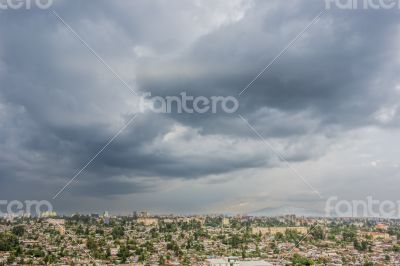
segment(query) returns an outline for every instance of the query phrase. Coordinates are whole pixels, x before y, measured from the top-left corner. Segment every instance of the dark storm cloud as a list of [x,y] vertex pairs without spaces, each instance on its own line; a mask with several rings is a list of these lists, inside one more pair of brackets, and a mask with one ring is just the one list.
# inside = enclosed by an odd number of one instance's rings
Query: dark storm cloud
[[79,196],[81,195],[98,197],[100,195],[106,197],[110,197],[123,194],[128,194],[144,192],[156,192],[154,185],[145,184],[142,182],[132,182],[127,180],[123,181],[117,180],[115,178],[112,180],[99,180],[96,182],[88,182],[85,180],[78,186],[74,189],[71,189],[71,194],[74,195]]
[[[242,95],[237,95],[316,15],[324,6],[323,1],[256,1],[244,11],[244,17],[217,26],[209,24],[215,17],[226,15],[224,8],[216,15],[203,6],[218,5],[217,1],[206,2],[202,7],[191,1],[73,1],[58,1],[53,8],[138,92],[150,92],[154,95],[177,95],[184,90],[194,96],[236,96],[240,101],[240,111],[263,135],[284,141],[280,148],[290,161],[305,161],[323,156],[331,141],[343,130],[374,124],[380,126],[372,115],[396,99],[394,90],[398,65],[392,58],[396,51],[397,13],[333,11],[326,14],[306,34]],[[137,110],[137,98],[122,84],[47,10],[8,10],[0,12],[0,124],[0,182],[2,190],[27,182],[43,184],[42,189],[51,196],[99,150]],[[234,114],[219,113],[198,115],[170,115],[141,114],[86,170],[82,177],[85,181],[74,183],[75,195],[113,195],[135,193],[157,188],[157,182],[141,182],[143,177],[191,179],[234,172],[238,170],[277,166],[276,158],[261,145],[256,143],[253,132]],[[30,194],[30,186],[20,188],[20,194]],[[141,57],[138,51],[146,51]],[[238,4],[239,11],[245,8]]]
[[[318,130],[322,130],[332,124],[347,127],[361,126],[372,123],[371,116],[382,105],[395,95],[394,89],[398,67],[387,68],[396,52],[397,10],[386,12],[359,12],[333,11],[325,15],[284,55],[271,67],[247,90],[239,97],[241,106],[240,111],[255,118],[261,108],[270,108],[290,117],[305,111],[320,124]],[[150,58],[139,71],[138,76],[143,88],[151,89],[162,95],[177,95],[182,89],[208,95],[237,95],[274,57],[288,43],[297,35],[318,12],[319,4],[298,6],[297,15],[289,15],[292,11],[283,4],[277,14],[269,16],[268,2],[258,2],[258,7],[247,12],[245,19],[235,24],[211,33],[199,39],[185,55],[172,61],[159,61]],[[197,116],[202,121],[180,119],[184,123],[194,123],[214,132],[232,132],[231,127],[220,127],[209,121],[220,118],[211,116]],[[306,129],[302,129],[295,125],[289,130],[289,125],[282,119],[275,129],[282,128],[273,133],[274,127],[267,129],[276,136],[295,134],[304,134]],[[165,72],[157,71],[158,77],[153,69],[161,67]],[[375,82],[384,77],[385,83]],[[317,128],[307,127],[312,130]]]

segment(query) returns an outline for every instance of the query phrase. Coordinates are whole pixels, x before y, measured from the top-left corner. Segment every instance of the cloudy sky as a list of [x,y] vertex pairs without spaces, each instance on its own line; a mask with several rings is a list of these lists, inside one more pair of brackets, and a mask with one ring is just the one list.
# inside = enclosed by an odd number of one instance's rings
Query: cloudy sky
[[[400,153],[399,147],[400,101],[400,35],[399,10],[343,10],[336,8],[326,11],[324,0],[196,0],[190,1],[134,0],[103,1],[97,0],[55,1],[49,9],[30,8],[0,10],[0,195],[3,200],[45,199],[51,201],[58,212],[97,212],[108,210],[112,213],[126,213],[144,209],[154,213],[251,213],[261,210],[289,208],[319,212],[328,197],[335,196],[341,199],[364,199],[368,196],[383,200],[398,200]],[[143,93],[149,93],[153,96],[177,96],[183,92],[195,96],[235,96],[241,105],[235,113],[222,112],[198,114],[141,112],[138,106]],[[240,93],[270,62],[274,62],[244,92]]]

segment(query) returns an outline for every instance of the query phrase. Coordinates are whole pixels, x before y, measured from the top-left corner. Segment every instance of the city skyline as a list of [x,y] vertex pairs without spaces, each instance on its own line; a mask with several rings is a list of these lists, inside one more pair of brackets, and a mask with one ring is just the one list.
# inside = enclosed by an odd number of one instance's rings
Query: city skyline
[[251,266],[351,265],[356,266],[400,265],[400,203],[398,188],[400,184],[400,20],[400,0],[54,0],[0,0],[0,266],[14,265]]

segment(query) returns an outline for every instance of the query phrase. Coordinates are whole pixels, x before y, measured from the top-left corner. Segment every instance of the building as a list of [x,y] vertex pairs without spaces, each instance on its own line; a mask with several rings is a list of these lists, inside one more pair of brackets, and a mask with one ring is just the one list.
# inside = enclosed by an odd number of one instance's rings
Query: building
[[222,221],[222,225],[225,226],[229,226],[230,222],[229,218],[223,218]]
[[6,221],[11,221],[12,222],[16,217],[16,215],[11,213],[12,214],[5,214],[4,217]]
[[63,225],[65,224],[65,220],[63,219],[56,219],[50,218],[45,221],[48,223],[54,225]]
[[64,226],[59,226],[58,229],[58,233],[59,231],[60,235],[63,235],[61,236],[65,235],[66,231]]
[[374,227],[378,230],[385,231],[387,231],[389,226],[385,224],[379,223],[381,224],[378,224]]
[[145,217],[147,218],[139,218],[137,219],[137,223],[142,224],[144,224],[146,226],[153,226],[158,224],[158,219],[156,218],[149,218]]
[[386,233],[376,232],[368,232],[366,235],[370,237],[375,240],[376,239],[388,240],[390,239],[390,235]]
[[261,233],[263,235],[274,235],[278,233],[282,233],[283,234],[288,230],[296,231],[297,232],[303,234],[307,234],[308,232],[308,228],[306,227],[256,227],[252,228],[252,234],[257,234]]
[[104,211],[102,216],[103,222],[105,225],[111,224],[110,223],[110,216],[108,211]]
[[66,231],[65,230],[65,220],[63,219],[56,219],[50,218],[45,221],[51,225],[55,226],[55,228],[60,234],[61,235],[65,235]]
[[110,248],[110,255],[114,257],[117,256],[118,252],[119,252],[119,248]]
[[135,211],[133,214],[133,217],[137,219],[138,218],[146,218],[150,217],[150,215],[147,211],[143,211],[139,212]]
[[40,216],[42,218],[49,218],[56,217],[57,215],[57,213],[53,211],[44,211],[46,212],[42,212]]
[[236,264],[229,264],[229,262],[225,259],[207,259],[206,262],[207,265],[210,266],[238,266],[238,264],[234,263]]

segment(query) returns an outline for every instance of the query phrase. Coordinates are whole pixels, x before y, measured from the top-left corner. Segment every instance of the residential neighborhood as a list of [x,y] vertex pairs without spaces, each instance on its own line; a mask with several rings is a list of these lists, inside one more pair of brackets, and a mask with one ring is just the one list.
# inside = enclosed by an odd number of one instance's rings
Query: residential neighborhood
[[46,215],[42,217],[10,217],[0,220],[0,265],[172,265],[227,266],[300,265],[400,265],[400,223],[396,220],[341,218],[309,218],[290,215],[278,217],[265,217],[209,215],[182,216],[164,215],[151,215],[145,211],[127,216],[111,216],[106,212],[101,214],[62,216]]

